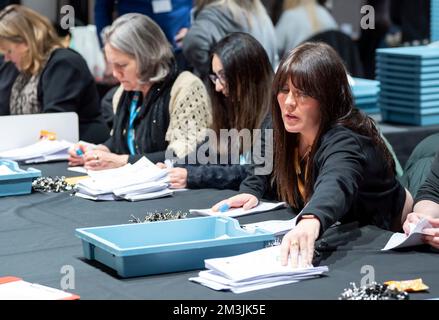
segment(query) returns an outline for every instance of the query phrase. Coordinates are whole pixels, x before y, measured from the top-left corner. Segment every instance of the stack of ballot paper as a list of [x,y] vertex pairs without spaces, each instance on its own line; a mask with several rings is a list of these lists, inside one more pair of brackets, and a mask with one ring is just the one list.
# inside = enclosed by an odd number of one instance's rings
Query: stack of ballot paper
[[214,290],[229,290],[235,293],[242,293],[276,286],[285,284],[289,284],[308,279],[316,278],[329,271],[328,266],[314,267],[310,267],[299,269],[293,269],[289,263],[287,266],[282,266],[280,260],[280,246],[274,246],[235,256],[205,260],[205,265],[208,270],[201,271],[197,277],[191,278],[188,280],[199,283]]
[[92,200],[118,200],[123,199],[131,201],[136,201],[164,197],[172,194],[168,187],[169,185],[168,181],[167,170],[158,168],[144,157],[134,164],[128,164],[120,168],[98,171],[88,171],[89,178],[81,180],[76,184],[76,196]]
[[27,163],[39,163],[44,162],[66,160],[69,158],[68,151],[73,144],[69,142],[65,141],[40,140],[40,141],[28,146],[11,150],[0,152],[0,159],[5,159],[17,161],[23,161]]

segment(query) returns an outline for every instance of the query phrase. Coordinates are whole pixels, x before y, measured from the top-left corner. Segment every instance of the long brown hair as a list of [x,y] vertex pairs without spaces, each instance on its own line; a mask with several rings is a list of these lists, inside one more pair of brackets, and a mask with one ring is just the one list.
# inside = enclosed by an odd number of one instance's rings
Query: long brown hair
[[298,133],[289,133],[285,129],[279,104],[277,100],[277,94],[290,79],[296,88],[318,101],[320,107],[321,121],[318,133],[311,150],[308,159],[307,173],[305,179],[305,192],[306,196],[305,203],[312,197],[314,182],[314,160],[315,154],[319,147],[322,136],[331,128],[337,125],[346,127],[357,133],[370,137],[382,152],[386,161],[389,170],[395,171],[395,164],[393,158],[380,135],[372,119],[354,107],[352,92],[348,82],[346,70],[341,59],[333,48],[323,43],[305,43],[292,50],[288,56],[283,59],[277,71],[273,84],[272,108],[274,135],[274,168],[273,179],[277,187],[277,192],[279,197],[294,207],[299,208],[298,178],[294,166],[294,151],[298,146]]
[[35,75],[40,72],[52,49],[63,47],[61,41],[52,25],[48,19],[31,9],[20,5],[11,5],[0,11],[0,43],[5,40],[15,43],[25,43],[29,49],[22,59],[21,68],[23,72]]
[[221,93],[215,92],[215,86],[210,80],[207,86],[212,102],[213,121],[212,128],[216,133],[219,138],[221,129],[231,129],[233,128],[238,130],[247,129],[251,130],[260,128],[262,122],[268,114],[271,103],[271,86],[274,74],[267,53],[259,42],[249,34],[245,33],[237,32],[229,35],[224,38],[214,47],[212,55],[216,55],[221,61],[228,90],[228,96],[226,97]]

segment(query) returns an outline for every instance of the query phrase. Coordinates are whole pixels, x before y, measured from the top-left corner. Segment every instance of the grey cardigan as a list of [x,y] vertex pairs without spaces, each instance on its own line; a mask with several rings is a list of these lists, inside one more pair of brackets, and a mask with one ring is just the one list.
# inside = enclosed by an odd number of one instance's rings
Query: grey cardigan
[[202,9],[197,15],[190,29],[183,42],[183,52],[185,57],[194,69],[194,73],[201,77],[205,77],[210,72],[210,57],[212,48],[224,37],[233,32],[247,32],[254,36],[263,46],[267,53],[273,68],[275,68],[278,62],[276,38],[274,28],[270,18],[266,12],[259,16],[255,15],[251,15],[252,23],[252,28],[246,23],[243,25],[233,19],[232,12],[227,8],[221,5],[215,4],[211,4]]

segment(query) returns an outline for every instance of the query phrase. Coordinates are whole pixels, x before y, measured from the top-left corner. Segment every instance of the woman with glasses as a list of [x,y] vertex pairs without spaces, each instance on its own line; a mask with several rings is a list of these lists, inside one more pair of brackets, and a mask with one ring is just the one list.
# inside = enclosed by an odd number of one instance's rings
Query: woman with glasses
[[[240,183],[248,174],[251,168],[250,164],[256,162],[266,162],[269,168],[272,164],[270,151],[272,134],[271,123],[268,113],[270,102],[273,71],[266,53],[261,44],[249,34],[243,33],[233,33],[223,39],[214,47],[211,62],[210,81],[207,86],[212,104],[213,121],[208,137],[204,143],[199,145],[195,153],[176,163],[177,168],[171,169],[169,175],[172,188],[204,188],[239,189]],[[269,141],[265,142],[267,136]]]
[[182,157],[193,151],[206,135],[205,129],[211,125],[211,108],[207,92],[201,80],[189,72],[178,74],[176,62],[170,45],[163,32],[155,22],[148,17],[137,13],[120,16],[105,33],[105,51],[108,62],[112,65],[113,74],[120,82],[123,90],[117,102],[117,108],[113,124],[112,137],[102,145],[90,146],[83,144],[70,151],[70,165],[85,165],[87,169],[97,170],[114,168],[135,162],[143,156],[154,162],[163,161],[167,153]]
[[337,53],[328,45],[320,43],[305,43],[292,51],[281,63],[274,79],[272,112],[274,135],[274,170],[271,176],[253,175],[248,177],[241,186],[241,194],[218,203],[212,209],[217,210],[226,203],[230,207],[243,207],[249,209],[257,205],[268,189],[272,189],[276,192],[278,199],[286,202],[298,212],[297,225],[283,237],[281,248],[282,264],[287,264],[289,254],[293,267],[311,264],[316,239],[336,221],[345,222],[358,221],[360,225],[373,224],[388,230],[400,230],[407,214],[413,205],[412,197],[396,179],[394,161],[384,142],[380,136],[372,119],[353,107],[353,99],[344,65]]
[[13,115],[61,112],[77,112],[79,119],[79,138],[99,144],[109,138],[109,129],[106,125],[101,114],[98,92],[93,78],[84,59],[79,54],[72,50],[64,48],[49,20],[31,9],[18,5],[11,5],[0,11],[0,50],[4,55],[5,60],[14,63],[19,72],[11,88],[9,103],[9,113]]

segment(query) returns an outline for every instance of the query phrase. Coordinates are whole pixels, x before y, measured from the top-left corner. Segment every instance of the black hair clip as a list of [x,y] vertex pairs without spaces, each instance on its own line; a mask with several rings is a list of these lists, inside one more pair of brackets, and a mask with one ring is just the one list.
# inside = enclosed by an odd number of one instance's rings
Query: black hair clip
[[64,176],[60,177],[56,176],[58,177],[40,177],[36,179],[32,182],[32,186],[33,190],[43,192],[56,192],[54,193],[66,192],[70,191],[74,188],[66,182]]
[[355,283],[351,283],[352,288],[343,289],[344,291],[339,298],[339,300],[409,300],[409,295],[407,292],[401,291],[395,288],[391,288],[384,284],[379,284],[374,282],[369,285],[360,287],[356,287]]
[[155,211],[154,213],[149,213],[144,217],[143,221],[139,218],[133,215],[130,216],[130,218],[129,222],[134,223],[144,223],[149,222],[164,221],[173,220],[184,219],[187,217],[188,213],[180,211],[178,211],[175,213],[171,210],[166,209],[164,212]]

